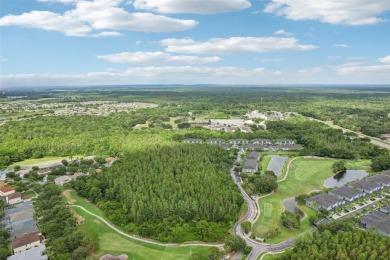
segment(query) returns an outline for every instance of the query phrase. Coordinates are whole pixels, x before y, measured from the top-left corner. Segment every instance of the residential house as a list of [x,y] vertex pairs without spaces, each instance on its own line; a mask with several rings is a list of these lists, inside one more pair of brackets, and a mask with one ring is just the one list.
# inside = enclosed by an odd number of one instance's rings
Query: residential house
[[247,146],[246,144],[244,148],[247,150],[268,150],[268,147],[266,145],[252,144],[248,144]]
[[188,122],[191,126],[192,127],[205,126],[209,124],[209,120],[199,120],[195,121],[188,121]]
[[258,152],[250,152],[248,153],[246,158],[249,159],[255,159],[257,162],[260,158],[260,153]]
[[202,144],[203,142],[203,140],[202,139],[190,138],[191,139],[186,139],[185,138],[184,143],[195,143]]
[[239,127],[240,131],[240,132],[247,133],[252,133],[253,132],[251,128],[246,126],[241,126]]
[[224,130],[226,132],[232,133],[236,131],[236,128],[234,127],[225,127]]
[[363,196],[364,196],[364,192],[358,190],[347,186],[342,186],[342,187],[332,190],[328,191],[328,195],[329,194],[343,200],[350,202],[354,201]]
[[230,144],[237,145],[244,145],[249,144],[249,141],[246,139],[230,139],[229,142]]
[[77,172],[75,173],[71,176],[72,180],[74,180],[78,178],[79,177],[87,175],[81,172]]
[[390,176],[383,174],[378,174],[373,176],[365,178],[364,180],[369,181],[373,183],[377,184],[381,186],[381,189],[385,188],[390,187]]
[[6,202],[8,205],[12,205],[18,203],[22,201],[21,197],[21,193],[20,192],[16,192],[11,194],[6,197]]
[[306,201],[306,205],[318,210],[322,208],[322,209],[331,210],[341,205],[345,204],[346,203],[342,200],[334,196],[330,195],[326,193],[321,193],[323,194],[316,195],[307,199]]
[[379,209],[380,211],[386,214],[390,214],[390,205],[386,205],[388,206],[385,206]]
[[55,184],[60,185],[58,186],[62,186],[67,183],[71,181],[72,181],[72,177],[64,175],[65,176],[60,176],[58,177],[54,180]]
[[263,113],[262,113],[257,110],[255,110],[251,112],[244,115],[250,119],[260,119],[267,120],[267,116]]
[[223,139],[210,139],[206,140],[207,145],[208,144],[217,145],[226,144],[226,141]]
[[265,145],[270,145],[272,144],[271,140],[267,139],[253,139],[252,142],[252,144]]
[[39,176],[40,175],[46,175],[50,173],[51,171],[51,169],[47,168],[43,169],[42,169],[37,172]]
[[206,128],[210,128],[208,129],[213,130],[220,131],[225,129],[225,126],[221,125],[210,125]]
[[256,159],[246,159],[244,163],[242,171],[245,173],[256,173],[258,170],[258,163]]
[[378,210],[375,211],[370,213],[360,218],[361,224],[367,229],[375,230],[377,232],[381,234],[386,236],[390,236],[390,216]]
[[280,148],[282,151],[298,151],[303,149],[303,146],[302,145],[298,145],[296,144],[292,145],[288,144],[289,145],[281,145]]
[[13,187],[9,186],[5,187],[0,189],[0,196],[7,196],[11,194],[15,193],[15,191]]
[[367,194],[371,194],[381,189],[381,186],[375,183],[369,181],[363,180],[358,180],[360,181],[353,182],[347,185],[353,188],[357,189]]
[[8,257],[7,260],[47,260],[48,258],[49,257],[45,254],[44,253],[45,249],[45,245],[39,245],[41,246],[34,247],[30,249],[13,255]]
[[278,139],[273,142],[277,145],[293,145],[296,143],[293,140],[289,139]]
[[42,239],[40,231],[35,232],[31,233],[12,239],[12,250],[14,254],[22,252],[32,248],[38,246],[42,245]]

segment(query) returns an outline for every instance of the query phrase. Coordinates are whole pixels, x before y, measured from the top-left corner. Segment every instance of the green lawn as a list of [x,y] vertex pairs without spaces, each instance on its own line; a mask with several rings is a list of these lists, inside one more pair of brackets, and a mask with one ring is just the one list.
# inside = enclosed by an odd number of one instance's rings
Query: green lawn
[[[260,216],[258,220],[253,226],[253,231],[256,236],[267,239],[267,242],[274,243],[278,243],[291,237],[297,235],[310,229],[309,217],[302,219],[300,228],[289,231],[281,225],[280,218],[281,214],[284,210],[282,202],[285,199],[309,192],[315,189],[319,189],[323,188],[323,181],[327,178],[333,175],[331,168],[332,164],[337,160],[331,159],[310,159],[298,158],[291,163],[288,176],[285,180],[278,183],[277,191],[273,194],[267,197],[260,199],[259,203],[260,207]],[[364,160],[362,161],[348,161],[347,165],[349,169],[363,169],[367,170],[370,161]],[[268,238],[267,235],[268,231],[273,229],[278,228],[281,232],[281,234],[273,238]],[[308,207],[304,206],[299,207],[305,212],[307,216],[315,215],[317,213]]]
[[[88,231],[91,230],[99,235],[100,250],[90,257],[90,259],[99,259],[102,255],[107,254],[117,255],[122,254],[128,255],[129,259],[189,259],[190,255],[198,255],[202,258],[205,258],[209,250],[209,247],[165,247],[141,242],[122,236],[113,230],[96,218],[88,214],[80,208],[71,208],[77,215],[81,216],[83,228]],[[103,212],[95,206],[84,199],[78,196],[74,190],[65,191],[65,196],[69,204],[78,205],[82,206],[88,210],[100,216],[104,217]]]
[[[23,161],[17,162],[9,166],[11,168],[17,165],[21,166],[22,169],[26,169],[35,166],[37,166],[41,168],[49,167],[49,166],[60,163],[64,159],[69,159],[69,157],[43,157],[45,158],[33,159],[28,159]],[[85,156],[72,156],[72,158],[83,157]]]
[[262,157],[262,158],[260,162],[261,169],[261,173],[263,173],[263,174],[267,171],[268,165],[271,159],[271,157],[267,155],[263,156]]

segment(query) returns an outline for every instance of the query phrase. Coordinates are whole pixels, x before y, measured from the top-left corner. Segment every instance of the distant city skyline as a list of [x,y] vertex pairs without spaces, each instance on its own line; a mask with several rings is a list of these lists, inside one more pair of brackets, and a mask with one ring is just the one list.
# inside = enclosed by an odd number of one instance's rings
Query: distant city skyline
[[361,0],[178,0],[0,0],[0,87],[41,86],[111,85],[160,84],[361,84],[390,84],[390,0]]

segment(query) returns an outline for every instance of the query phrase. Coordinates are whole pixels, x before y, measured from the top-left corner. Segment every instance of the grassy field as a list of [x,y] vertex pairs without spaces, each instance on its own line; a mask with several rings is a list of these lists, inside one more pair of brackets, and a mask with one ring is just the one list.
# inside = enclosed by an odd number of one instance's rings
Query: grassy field
[[[289,238],[309,230],[310,228],[309,218],[307,217],[301,220],[301,225],[299,229],[295,229],[290,231],[283,227],[280,220],[281,213],[285,210],[284,209],[282,202],[285,199],[309,192],[315,189],[322,189],[324,180],[333,175],[331,168],[332,164],[337,160],[331,159],[310,159],[298,158],[291,163],[290,169],[287,178],[283,181],[278,183],[278,190],[272,195],[259,200],[260,209],[260,216],[258,220],[253,226],[253,231],[256,236],[267,239],[267,242],[274,243],[278,243]],[[367,159],[362,161],[348,161],[347,165],[349,169],[360,169],[367,170],[370,163]],[[274,228],[278,228],[281,232],[281,234],[273,238],[268,238],[267,233]],[[300,209],[308,216],[315,215],[317,213],[308,207],[304,206],[300,206]]]
[[[98,219],[88,214],[81,209],[77,208],[72,208],[73,212],[78,215],[85,230],[97,233],[99,237],[99,244],[100,248],[98,252],[91,256],[90,259],[99,259],[102,255],[109,254],[115,255],[126,254],[131,259],[189,259],[191,255],[197,255],[205,259],[210,248],[204,247],[167,247],[150,244],[136,241],[121,235],[110,228]],[[97,207],[86,200],[78,196],[74,190],[65,190],[64,196],[69,204],[82,206],[97,215],[104,217],[103,213]]]
[[[43,157],[45,158],[34,159],[30,159],[18,162],[13,164],[9,166],[11,168],[17,165],[21,166],[22,169],[26,169],[30,168],[34,166],[37,166],[41,168],[48,167],[55,164],[62,163],[60,162],[64,159],[68,159],[69,161],[69,157]],[[72,158],[83,157],[85,156],[72,156]]]
[[260,163],[261,169],[261,173],[263,174],[267,171],[268,165],[271,159],[271,157],[267,155],[264,156],[263,155]]

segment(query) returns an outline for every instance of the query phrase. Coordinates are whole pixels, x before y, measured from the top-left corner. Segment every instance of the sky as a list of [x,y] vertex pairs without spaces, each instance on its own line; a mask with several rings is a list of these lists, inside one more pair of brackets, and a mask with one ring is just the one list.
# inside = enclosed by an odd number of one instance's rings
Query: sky
[[0,87],[41,86],[113,85],[156,84],[335,84],[390,84],[390,0],[143,0],[0,0]]

